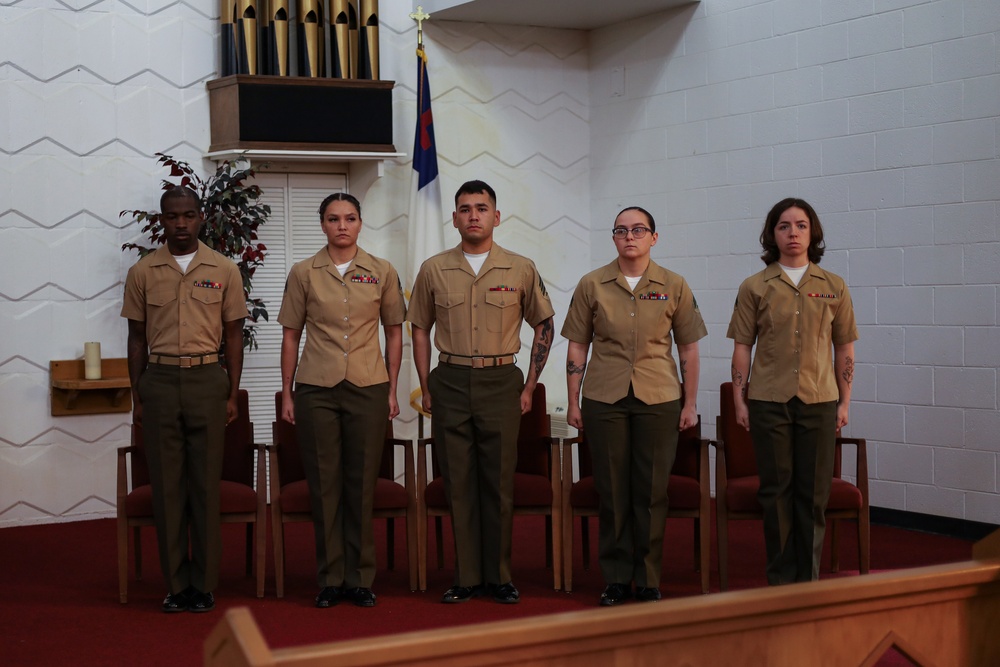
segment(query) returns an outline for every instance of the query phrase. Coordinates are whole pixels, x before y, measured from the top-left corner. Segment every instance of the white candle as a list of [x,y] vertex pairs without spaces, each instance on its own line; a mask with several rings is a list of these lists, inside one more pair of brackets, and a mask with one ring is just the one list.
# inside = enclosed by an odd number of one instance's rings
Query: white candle
[[85,342],[84,347],[85,375],[85,379],[92,380],[101,379],[102,375],[101,370],[101,357],[100,342]]

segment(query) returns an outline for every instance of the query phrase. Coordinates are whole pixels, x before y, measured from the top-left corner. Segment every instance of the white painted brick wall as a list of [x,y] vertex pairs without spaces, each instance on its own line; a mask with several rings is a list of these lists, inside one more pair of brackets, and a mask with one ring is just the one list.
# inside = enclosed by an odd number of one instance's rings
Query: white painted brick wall
[[905,332],[905,363],[912,365],[930,365],[959,366],[963,365],[964,351],[964,332],[962,327],[928,326],[907,326]]
[[997,323],[996,310],[996,288],[992,286],[980,286],[942,286],[934,287],[934,323],[942,325],[993,325]]
[[[907,434],[908,436],[912,416],[910,411],[916,406],[927,406],[932,404],[933,398],[933,368],[917,366],[898,366],[884,365],[877,368],[877,400],[881,403],[895,403],[907,406],[906,418]],[[935,444],[926,441],[907,438],[907,441],[919,444]],[[961,413],[958,412],[959,426],[961,425]]]
[[877,455],[877,463],[879,471],[879,479],[908,483],[933,484],[933,468],[934,452],[933,448],[924,446],[895,444],[887,442],[880,442]]
[[934,401],[936,405],[976,408],[996,409],[996,368],[959,368],[937,367],[934,371]]
[[[925,405],[907,405],[905,415],[906,441],[912,443],[934,447],[936,461],[940,460],[941,453],[951,448],[955,449],[963,447],[964,419],[964,410],[957,408],[931,407],[927,405],[930,401],[933,385],[929,373],[915,375],[914,380],[923,383],[921,389],[910,392],[921,400],[915,402]],[[880,394],[884,385],[880,384],[879,388]],[[908,393],[904,389],[901,393]]]
[[996,453],[973,451],[951,448],[938,448],[935,452],[935,485],[950,489],[960,489],[984,492],[997,492],[995,471]]
[[[997,368],[1000,364],[997,285],[1000,274],[1000,145],[1000,66],[996,34],[1000,27],[1000,3],[984,0],[824,0],[720,0],[695,9],[684,39],[705,56],[708,86],[671,88],[670,99],[655,94],[649,103],[675,109],[671,134],[677,155],[663,170],[650,165],[649,193],[666,192],[672,223],[684,228],[674,252],[707,255],[706,291],[692,284],[710,317],[710,348],[723,378],[701,377],[706,388],[724,379],[731,347],[715,327],[725,328],[734,290],[744,276],[759,270],[757,237],[765,214],[775,201],[789,195],[803,196],[817,208],[826,229],[827,249],[822,266],[842,274],[851,286],[860,331],[850,433],[868,438],[872,453],[872,504],[959,517],[995,517],[984,498],[996,503],[996,466],[960,457],[936,468],[941,453],[969,449],[994,454],[998,451]],[[616,35],[619,59],[656,57],[647,43],[641,50],[628,45],[628,25],[599,31],[602,42]],[[954,475],[954,488],[936,488],[935,472]],[[725,248],[713,250],[717,237],[719,220],[727,223]],[[962,487],[962,470],[976,464],[975,482]],[[796,37],[795,66],[790,66],[788,37]],[[721,166],[712,156],[724,155],[726,183],[719,182]],[[682,155],[681,147],[706,149],[707,155]],[[672,58],[665,43],[659,54]]]

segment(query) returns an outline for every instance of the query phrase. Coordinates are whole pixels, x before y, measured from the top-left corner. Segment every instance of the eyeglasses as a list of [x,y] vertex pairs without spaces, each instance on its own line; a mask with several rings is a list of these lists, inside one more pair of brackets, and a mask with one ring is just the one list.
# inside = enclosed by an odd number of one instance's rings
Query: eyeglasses
[[634,239],[640,239],[644,238],[646,234],[652,232],[652,230],[646,227],[639,226],[630,229],[625,227],[616,227],[612,229],[612,237],[619,239],[623,239],[627,237],[630,232],[631,232]]

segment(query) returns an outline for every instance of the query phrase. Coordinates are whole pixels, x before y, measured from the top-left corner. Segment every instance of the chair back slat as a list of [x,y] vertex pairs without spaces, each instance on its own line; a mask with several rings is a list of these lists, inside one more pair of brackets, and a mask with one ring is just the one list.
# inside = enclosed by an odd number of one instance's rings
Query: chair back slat
[[532,407],[530,411],[521,417],[518,438],[518,450],[516,471],[520,473],[548,476],[550,463],[550,448],[542,439],[550,435],[549,417],[547,413],[546,391],[543,383],[537,383],[532,396]]
[[391,420],[387,420],[386,425],[385,440],[379,470],[379,477],[391,481],[395,481],[395,454],[393,442],[393,424]]
[[724,441],[725,449],[726,475],[731,480],[737,478],[757,475],[757,466],[750,434],[736,423],[734,398],[732,381],[720,384],[720,412],[718,428],[720,438]]
[[240,389],[238,393],[238,416],[236,420],[226,426],[222,476],[223,480],[254,486],[254,472],[255,450],[252,424],[250,420],[248,390]]
[[279,483],[282,486],[305,479],[305,474],[302,466],[295,426],[281,418],[282,392],[278,390],[275,394],[275,420],[273,428],[274,444],[278,461]]
[[132,428],[132,445],[134,449],[130,456],[130,467],[131,489],[135,489],[149,484],[150,480],[144,444],[142,427],[133,423]]

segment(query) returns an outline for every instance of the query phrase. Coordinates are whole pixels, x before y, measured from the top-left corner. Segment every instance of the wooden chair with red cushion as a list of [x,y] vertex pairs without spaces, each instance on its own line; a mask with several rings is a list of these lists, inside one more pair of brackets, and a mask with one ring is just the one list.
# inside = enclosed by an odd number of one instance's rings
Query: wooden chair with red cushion
[[[562,584],[561,526],[562,516],[561,505],[562,501],[558,444],[558,439],[552,438],[544,384],[537,383],[532,398],[532,409],[521,418],[518,442],[518,456],[514,479],[513,505],[515,515],[537,515],[545,517],[546,541],[546,565],[553,567],[554,589],[559,590]],[[441,517],[451,515],[436,459],[431,466],[432,478],[428,479],[427,446],[433,446],[433,438],[422,438],[418,440],[417,461],[417,478],[418,500],[421,516],[418,521],[419,563],[420,589],[426,591],[427,545],[427,517],[435,517],[435,529],[439,569],[444,566],[443,539]]]
[[[250,420],[248,392],[240,389],[238,398],[239,418],[226,427],[222,477],[220,488],[220,504],[221,518],[224,523],[246,523],[246,569],[248,577],[255,572],[257,597],[263,597],[265,564],[266,489],[262,448],[253,443],[253,426]],[[119,586],[120,602],[127,603],[128,529],[133,528],[133,544],[136,580],[142,579],[142,556],[140,527],[154,525],[152,503],[152,495],[145,455],[141,426],[132,425],[132,446],[117,449],[117,530]]]
[[[716,470],[717,528],[720,584],[723,591],[728,589],[728,524],[730,520],[763,519],[763,514],[757,498],[760,483],[750,433],[736,423],[733,386],[729,381],[720,386],[720,414],[717,418]],[[839,519],[851,519],[856,521],[858,550],[859,572],[864,574],[869,572],[870,558],[869,536],[870,532],[866,439],[837,437],[834,474],[826,515],[831,547],[830,565],[833,572],[839,571],[839,550],[838,527]],[[855,446],[856,460],[856,484],[842,478],[842,447],[846,444]]]
[[[308,487],[299,452],[295,426],[281,418],[282,391],[275,394],[275,407],[276,421],[272,423],[273,444],[267,447],[270,469],[272,529],[277,597],[284,597],[284,524],[291,522],[312,522],[311,505]],[[386,438],[375,492],[373,517],[386,519],[386,562],[389,569],[394,569],[395,563],[394,518],[404,518],[406,523],[409,581],[411,590],[417,590],[417,512],[412,441],[393,438],[392,421],[387,421]],[[395,447],[403,449],[404,471],[402,485],[395,480]]]
[[[701,438],[700,417],[697,424],[679,434],[677,453],[668,484],[669,509],[667,518],[689,518],[694,520],[694,569],[700,572],[702,592],[709,592],[710,522],[710,500],[711,494],[709,474],[708,441]],[[572,592],[572,571],[574,532],[574,517],[580,517],[584,569],[590,568],[589,518],[598,516],[599,499],[594,480],[590,450],[585,431],[579,436],[564,440],[562,449],[563,479],[563,520],[564,588],[566,592]],[[579,477],[574,483],[573,446],[577,453]]]

